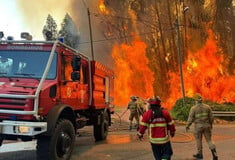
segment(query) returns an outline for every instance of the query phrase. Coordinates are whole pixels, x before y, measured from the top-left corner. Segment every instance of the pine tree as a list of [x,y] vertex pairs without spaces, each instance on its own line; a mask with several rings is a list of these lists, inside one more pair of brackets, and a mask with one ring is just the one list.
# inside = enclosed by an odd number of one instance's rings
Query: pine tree
[[68,13],[65,16],[61,25],[61,30],[59,32],[59,36],[64,38],[64,43],[68,45],[73,48],[78,49],[80,34],[79,36],[79,32],[76,26],[76,25]]
[[42,32],[45,39],[45,40],[49,41],[54,40],[56,40],[58,36],[57,25],[55,21],[51,15],[49,14],[47,18],[46,23],[43,28],[43,31]]

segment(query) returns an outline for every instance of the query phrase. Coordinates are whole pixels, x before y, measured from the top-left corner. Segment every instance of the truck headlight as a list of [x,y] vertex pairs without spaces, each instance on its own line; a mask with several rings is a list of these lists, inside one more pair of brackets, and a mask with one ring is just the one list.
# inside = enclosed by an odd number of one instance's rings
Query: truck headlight
[[30,128],[26,126],[19,126],[18,129],[19,133],[29,133],[30,132]]

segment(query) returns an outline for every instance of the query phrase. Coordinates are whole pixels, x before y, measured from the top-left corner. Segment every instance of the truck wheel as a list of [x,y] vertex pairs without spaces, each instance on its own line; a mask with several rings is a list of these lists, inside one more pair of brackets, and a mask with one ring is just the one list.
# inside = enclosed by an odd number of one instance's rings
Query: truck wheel
[[104,112],[104,113],[99,116],[101,116],[100,121],[101,121],[100,124],[94,124],[94,131],[93,129],[95,140],[98,141],[105,140],[108,134],[109,122],[109,117],[107,112]]
[[48,137],[44,136],[39,138],[37,142],[37,160],[69,160],[72,152],[73,150],[75,138],[75,132],[74,128],[72,124],[69,120],[63,119],[62,119],[57,122],[55,130],[51,137]]

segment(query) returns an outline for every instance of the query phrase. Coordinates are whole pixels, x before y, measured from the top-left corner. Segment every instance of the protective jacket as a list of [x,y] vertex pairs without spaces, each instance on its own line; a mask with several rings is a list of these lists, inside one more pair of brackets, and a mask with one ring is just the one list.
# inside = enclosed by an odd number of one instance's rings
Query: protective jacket
[[194,121],[195,125],[209,126],[212,127],[213,121],[213,116],[212,111],[210,107],[210,106],[207,105],[203,103],[199,103],[197,104],[191,108],[188,119],[186,126],[187,127],[189,127]]
[[162,109],[162,117],[154,117],[154,114],[152,109],[150,109],[144,113],[142,120],[140,123],[140,127],[138,135],[139,134],[144,134],[146,129],[148,128],[149,130],[149,141],[154,144],[164,144],[170,141],[168,131],[170,131],[170,133],[174,134],[175,130],[175,126],[173,121],[168,111],[164,109]]
[[127,110],[128,108],[130,110],[131,114],[133,114],[137,113],[137,109],[138,105],[137,102],[133,101],[130,101],[128,104]]

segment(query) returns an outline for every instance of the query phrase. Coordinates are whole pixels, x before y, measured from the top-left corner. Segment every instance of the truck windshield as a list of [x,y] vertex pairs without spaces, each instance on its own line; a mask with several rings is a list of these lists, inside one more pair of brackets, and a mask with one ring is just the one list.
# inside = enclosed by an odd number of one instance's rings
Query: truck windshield
[[[12,77],[17,77],[22,78],[20,77],[29,78],[33,78],[40,79],[42,76],[46,67],[48,59],[49,59],[50,53],[49,51],[22,51],[10,50],[12,51],[1,50],[0,53],[0,77],[7,77],[11,78]],[[55,79],[56,75],[56,71],[57,55],[54,55],[54,57],[46,79]]]

